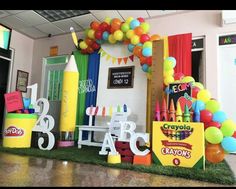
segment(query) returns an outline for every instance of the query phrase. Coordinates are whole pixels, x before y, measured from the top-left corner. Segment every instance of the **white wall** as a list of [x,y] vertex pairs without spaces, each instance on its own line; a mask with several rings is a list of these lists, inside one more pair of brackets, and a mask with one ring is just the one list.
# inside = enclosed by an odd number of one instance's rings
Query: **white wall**
[[35,40],[33,49],[34,53],[33,55],[32,70],[32,83],[38,83],[38,97],[40,96],[41,80],[42,66],[42,62],[44,57],[48,57],[50,52],[50,47],[54,46],[58,46],[58,55],[70,54],[76,49],[72,40],[71,34],[65,34],[67,35],[62,35],[49,38],[46,38]]
[[[137,126],[137,131],[145,132],[146,118],[146,103],[147,83],[146,74],[142,70],[139,61],[139,59],[135,57],[133,63],[129,58],[126,65],[123,61],[119,66],[117,60],[113,65],[111,59],[107,61],[105,56],[100,58],[99,82],[98,88],[97,99],[97,105],[106,106],[114,106],[126,104],[130,108],[132,113],[128,119],[136,122]],[[108,76],[108,72],[110,67],[131,66],[135,66],[134,73],[134,79],[133,88],[113,89],[108,89],[107,86]],[[117,57],[126,57],[132,55],[128,50],[126,45],[113,45],[107,44],[102,46],[103,50],[112,56]]]
[[[32,78],[31,68],[33,56],[33,50],[34,40],[14,30],[12,30],[11,40],[10,43],[10,47],[14,49],[15,52],[13,66],[13,70],[12,74],[10,91],[15,91],[16,84],[17,70],[22,70],[28,72],[29,72],[29,76],[28,85],[32,84],[31,83],[31,76]],[[29,90],[26,94],[24,93],[22,93],[24,97],[25,96],[29,94]]]

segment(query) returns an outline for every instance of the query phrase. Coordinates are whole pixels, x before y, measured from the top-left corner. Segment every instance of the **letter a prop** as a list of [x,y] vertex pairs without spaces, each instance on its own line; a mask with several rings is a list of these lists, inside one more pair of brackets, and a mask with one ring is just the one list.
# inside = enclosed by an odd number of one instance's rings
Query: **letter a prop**
[[104,139],[102,146],[102,148],[99,152],[99,155],[107,155],[108,153],[109,152],[105,150],[108,148],[110,148],[111,152],[110,150],[109,155],[117,155],[118,153],[115,148],[114,143],[112,139],[112,137],[110,133],[106,133]]

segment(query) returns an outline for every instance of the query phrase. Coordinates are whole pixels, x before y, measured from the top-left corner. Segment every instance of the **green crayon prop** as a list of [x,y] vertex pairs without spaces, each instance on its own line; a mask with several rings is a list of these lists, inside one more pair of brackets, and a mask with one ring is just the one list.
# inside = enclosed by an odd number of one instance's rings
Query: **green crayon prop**
[[183,121],[186,122],[190,122],[190,114],[187,104],[185,104],[184,112],[183,117]]

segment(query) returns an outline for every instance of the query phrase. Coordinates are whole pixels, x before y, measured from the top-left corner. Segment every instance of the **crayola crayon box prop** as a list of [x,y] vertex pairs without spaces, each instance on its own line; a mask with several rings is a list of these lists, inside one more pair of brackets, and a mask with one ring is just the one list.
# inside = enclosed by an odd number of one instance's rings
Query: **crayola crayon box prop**
[[171,122],[153,121],[152,142],[152,152],[153,162],[165,166],[176,166],[192,168],[196,168],[205,169],[205,156],[204,133],[204,128],[203,123],[189,122]]

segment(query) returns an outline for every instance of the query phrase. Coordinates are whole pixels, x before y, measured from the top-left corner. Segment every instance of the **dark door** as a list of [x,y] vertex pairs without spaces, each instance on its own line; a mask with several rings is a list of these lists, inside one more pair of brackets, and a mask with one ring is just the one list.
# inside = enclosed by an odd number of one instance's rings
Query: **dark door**
[[0,58],[0,125],[1,127],[0,130],[1,128],[0,132],[1,130],[0,136],[2,139],[3,122],[4,110],[5,104],[4,95],[7,91],[8,74],[9,72],[10,62],[11,61],[7,60]]

